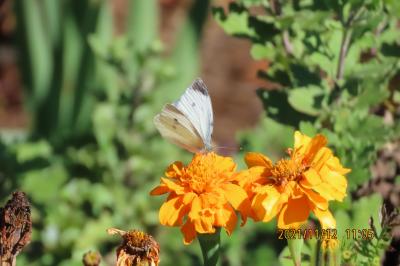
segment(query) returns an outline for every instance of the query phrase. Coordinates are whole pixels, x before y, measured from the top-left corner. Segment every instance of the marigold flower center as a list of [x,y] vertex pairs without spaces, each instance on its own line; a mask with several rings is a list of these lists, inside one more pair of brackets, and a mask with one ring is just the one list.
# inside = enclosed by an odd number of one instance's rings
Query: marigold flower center
[[215,154],[199,155],[192,161],[186,170],[186,172],[181,178],[182,183],[186,184],[193,191],[198,194],[212,191],[216,187],[220,184],[226,181],[227,176],[219,167],[215,159]]
[[273,175],[275,181],[280,184],[284,184],[290,181],[297,181],[301,176],[304,170],[304,167],[295,160],[291,159],[281,159],[275,164],[271,170],[272,175]]

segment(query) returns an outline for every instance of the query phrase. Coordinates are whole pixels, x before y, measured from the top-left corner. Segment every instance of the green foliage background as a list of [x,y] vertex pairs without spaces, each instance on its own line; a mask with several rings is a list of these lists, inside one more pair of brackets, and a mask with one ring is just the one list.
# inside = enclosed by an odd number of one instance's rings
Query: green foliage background
[[[124,229],[136,228],[152,233],[161,245],[162,265],[201,265],[198,243],[184,247],[179,229],[159,227],[158,210],[163,198],[149,197],[148,192],[157,184],[166,166],[174,160],[188,161],[191,156],[161,139],[152,122],[153,117],[165,103],[175,99],[199,72],[198,42],[208,6],[208,1],[196,0],[178,35],[177,43],[170,55],[163,55],[163,45],[158,39],[158,5],[156,0],[131,0],[128,12],[127,31],[123,36],[114,37],[110,2],[99,0],[70,1],[38,0],[16,0],[18,47],[25,92],[25,107],[32,116],[33,123],[30,131],[15,135],[2,134],[0,145],[0,199],[4,202],[10,193],[17,188],[28,193],[33,207],[33,241],[18,259],[19,265],[81,265],[81,255],[90,249],[114,256],[113,249],[120,240],[108,236],[105,231],[109,226]],[[330,145],[345,166],[351,168],[347,201],[332,206],[338,221],[339,233],[342,237],[347,227],[366,228],[369,223],[364,211],[370,214],[372,205],[377,216],[381,198],[376,196],[353,200],[351,196],[358,186],[371,179],[370,167],[377,158],[377,153],[385,143],[400,138],[399,115],[394,108],[400,104],[399,84],[391,84],[391,80],[400,73],[400,37],[398,25],[400,6],[396,1],[377,0],[305,1],[278,1],[244,0],[233,3],[227,13],[218,7],[213,10],[214,17],[227,34],[249,39],[252,43],[251,54],[255,60],[268,59],[271,66],[259,76],[277,84],[277,90],[258,90],[266,111],[266,117],[256,129],[240,134],[238,140],[245,151],[259,151],[276,158],[282,156],[284,147],[290,147],[295,128],[311,136],[320,131],[328,137]],[[223,264],[228,265],[273,265],[289,265],[283,249],[286,243],[276,240],[274,223],[256,224],[250,222],[228,238],[223,234]],[[384,246],[376,255],[355,257],[354,262],[368,264],[373,257],[381,256]],[[381,114],[385,111],[391,112],[394,122],[387,124]],[[242,152],[235,160],[244,168]],[[344,44],[348,52],[340,53]],[[263,12],[252,12],[254,6]]]

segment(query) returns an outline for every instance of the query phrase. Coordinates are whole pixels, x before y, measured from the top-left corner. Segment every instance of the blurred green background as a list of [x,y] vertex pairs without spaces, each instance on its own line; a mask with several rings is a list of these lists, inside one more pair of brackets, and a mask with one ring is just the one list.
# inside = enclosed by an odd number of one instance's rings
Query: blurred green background
[[[216,119],[214,139],[219,146],[228,147],[219,152],[234,155],[240,169],[244,169],[243,156],[246,151],[258,151],[276,158],[283,155],[286,147],[291,147],[295,128],[311,135],[320,132],[328,137],[330,146],[346,166],[350,168],[348,197],[345,202],[331,204],[342,238],[346,228],[367,228],[370,214],[378,221],[379,206],[384,200],[392,209],[400,206],[400,88],[400,6],[397,1],[381,0],[264,1],[258,0],[227,1],[181,0],[59,0],[5,0],[1,6],[0,101],[0,200],[3,204],[16,188],[25,191],[31,200],[34,231],[32,242],[18,258],[18,265],[81,265],[82,254],[90,250],[98,250],[104,255],[104,265],[112,265],[119,239],[106,235],[106,228],[138,229],[151,233],[161,244],[161,265],[202,265],[198,242],[184,247],[179,229],[160,227],[157,214],[164,197],[149,197],[149,191],[158,184],[166,166],[177,159],[188,163],[192,155],[168,143],[160,137],[151,120],[163,105],[176,99],[196,76],[201,76],[209,87]],[[292,265],[286,258],[285,242],[277,240],[274,222],[254,224],[251,220],[245,227],[237,229],[230,238],[223,234],[222,265]],[[398,234],[393,229],[394,239],[389,239],[374,253],[356,256],[350,265],[369,265],[377,255],[388,265],[399,262],[399,250],[383,255],[388,246],[399,244]],[[343,247],[352,249],[352,241]]]

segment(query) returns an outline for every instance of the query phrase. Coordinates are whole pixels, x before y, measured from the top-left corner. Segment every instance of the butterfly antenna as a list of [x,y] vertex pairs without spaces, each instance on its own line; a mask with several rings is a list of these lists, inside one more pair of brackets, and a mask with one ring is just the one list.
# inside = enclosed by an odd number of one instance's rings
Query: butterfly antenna
[[214,145],[213,150],[219,150],[224,151],[230,153],[237,152],[243,149],[242,148],[242,147],[225,146],[215,146]]

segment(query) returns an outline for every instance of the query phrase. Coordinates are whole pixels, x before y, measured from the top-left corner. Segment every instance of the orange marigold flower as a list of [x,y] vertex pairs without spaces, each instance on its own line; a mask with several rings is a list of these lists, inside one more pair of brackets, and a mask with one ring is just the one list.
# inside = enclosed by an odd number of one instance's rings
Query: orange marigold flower
[[247,153],[245,159],[249,169],[237,175],[237,181],[247,192],[252,201],[252,208],[255,214],[255,219],[267,222],[277,215],[278,228],[297,228],[307,221],[310,212],[314,213],[319,220],[323,228],[336,228],[336,222],[328,208],[328,201],[333,200],[342,201],[346,195],[347,181],[344,175],[350,171],[341,165],[338,158],[333,155],[331,150],[326,147],[327,141],[323,135],[316,135],[313,139],[299,132],[295,132],[294,141],[294,150],[288,149],[290,158],[282,159],[273,164],[270,159],[259,153]]
[[236,209],[241,213],[244,225],[250,209],[250,202],[244,189],[234,183],[236,165],[230,157],[223,157],[218,155],[213,152],[195,154],[192,160],[188,166],[184,166],[181,162],[175,162],[168,167],[165,173],[166,178],[161,178],[161,184],[151,191],[150,195],[158,195],[169,193],[167,200],[161,207],[159,213],[159,220],[162,225],[171,226],[180,226],[184,237],[184,243],[189,244],[196,237],[197,233],[203,234],[214,233],[217,227],[224,227],[230,236],[236,225],[237,221]]

